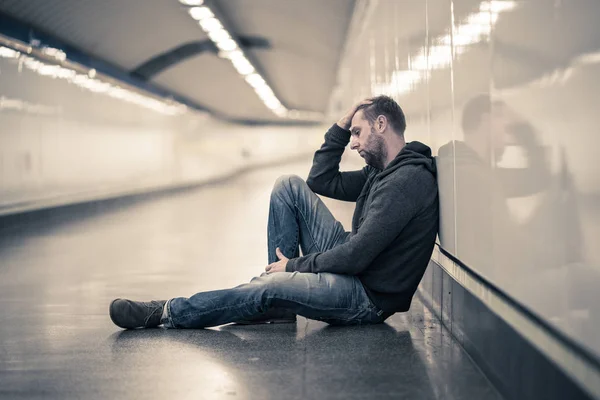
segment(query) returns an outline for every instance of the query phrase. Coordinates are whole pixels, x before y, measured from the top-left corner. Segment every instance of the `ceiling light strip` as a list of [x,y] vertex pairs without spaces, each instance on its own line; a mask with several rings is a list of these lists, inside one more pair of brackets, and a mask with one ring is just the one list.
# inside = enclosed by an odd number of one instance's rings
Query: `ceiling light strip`
[[230,61],[234,68],[245,80],[253,89],[264,104],[268,108],[276,115],[282,118],[319,121],[323,119],[323,113],[287,109],[277,97],[272,89],[246,56],[236,40],[229,32],[222,22],[209,6],[204,4],[204,0],[179,0],[182,5],[191,6],[187,11],[190,16],[195,20],[219,50],[218,56],[222,58]]

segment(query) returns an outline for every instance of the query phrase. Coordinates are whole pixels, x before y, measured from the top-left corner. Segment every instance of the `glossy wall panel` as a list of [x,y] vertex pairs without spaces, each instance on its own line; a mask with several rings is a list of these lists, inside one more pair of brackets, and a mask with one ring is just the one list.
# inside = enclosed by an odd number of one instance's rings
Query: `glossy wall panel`
[[380,94],[392,95],[407,113],[407,140],[420,140],[430,145],[437,156],[441,207],[440,244],[449,252],[531,310],[600,356],[600,250],[596,244],[600,238],[600,175],[597,161],[600,89],[600,27],[595,21],[600,12],[600,2],[593,0],[526,0],[508,1],[448,0],[380,1],[363,3],[352,24],[336,90],[330,106],[332,119],[362,97]]
[[320,143],[324,128],[288,127],[249,127],[225,122],[102,76],[93,71],[81,70],[79,66],[17,51],[13,48],[0,45],[0,214],[42,206],[50,201],[54,204],[79,198],[105,197],[125,191],[141,190],[200,181],[225,175],[248,166],[285,160],[297,155],[310,154]]

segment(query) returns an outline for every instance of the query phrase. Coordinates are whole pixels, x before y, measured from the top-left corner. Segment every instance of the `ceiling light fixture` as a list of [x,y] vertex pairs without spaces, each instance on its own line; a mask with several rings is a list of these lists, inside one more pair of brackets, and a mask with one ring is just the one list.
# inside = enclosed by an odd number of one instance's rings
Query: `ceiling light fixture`
[[194,7],[190,8],[188,12],[193,19],[199,21],[208,18],[214,17],[214,15],[211,10],[207,7],[203,6],[204,7]]
[[264,79],[244,54],[238,43],[227,30],[212,10],[200,0],[178,0],[185,5],[192,6],[188,11],[189,15],[198,22],[201,28],[215,45],[219,49],[218,56],[224,59],[228,59],[236,70],[254,90],[263,103],[279,117],[288,117],[292,115],[294,119],[299,119],[319,121],[325,116],[321,113],[295,110],[288,110],[277,97]]
[[231,37],[227,31],[223,29],[217,29],[219,30],[215,30],[208,32],[209,39],[210,38],[213,42],[217,42],[226,40],[231,39]]
[[218,30],[223,29],[224,29],[220,21],[214,17],[207,17],[209,18],[204,18],[198,21],[202,29],[207,33]]
[[237,44],[234,40],[230,39],[226,39],[226,40],[216,42],[216,46],[221,50],[226,51],[232,51],[238,48]]
[[186,6],[199,6],[203,4],[204,2],[204,0],[179,0],[180,3]]

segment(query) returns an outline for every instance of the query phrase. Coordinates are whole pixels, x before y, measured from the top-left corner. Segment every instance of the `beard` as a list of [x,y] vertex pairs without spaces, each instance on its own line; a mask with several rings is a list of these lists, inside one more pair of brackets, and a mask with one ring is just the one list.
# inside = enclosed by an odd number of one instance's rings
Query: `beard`
[[370,136],[367,140],[365,148],[362,152],[366,163],[371,166],[380,170],[383,170],[385,166],[385,162],[387,158],[387,149],[384,142],[383,138],[375,133],[372,127]]

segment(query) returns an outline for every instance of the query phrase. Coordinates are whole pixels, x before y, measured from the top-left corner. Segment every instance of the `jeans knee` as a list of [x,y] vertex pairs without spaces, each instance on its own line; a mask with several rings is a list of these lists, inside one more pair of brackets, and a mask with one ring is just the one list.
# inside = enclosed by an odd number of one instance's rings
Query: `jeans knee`
[[279,272],[270,274],[266,273],[262,273],[259,277],[252,278],[251,282],[257,285],[260,290],[262,294],[268,297],[272,297],[277,295],[283,284],[289,280],[291,276],[295,276],[295,273]]
[[276,179],[274,186],[272,194],[284,192],[291,193],[297,193],[299,189],[303,189],[304,187],[308,187],[304,179],[297,175],[291,174],[283,175]]

